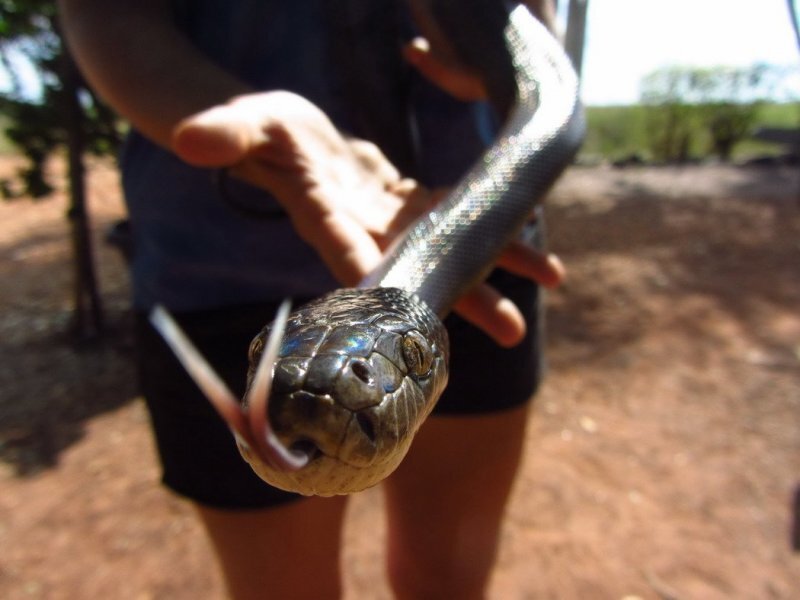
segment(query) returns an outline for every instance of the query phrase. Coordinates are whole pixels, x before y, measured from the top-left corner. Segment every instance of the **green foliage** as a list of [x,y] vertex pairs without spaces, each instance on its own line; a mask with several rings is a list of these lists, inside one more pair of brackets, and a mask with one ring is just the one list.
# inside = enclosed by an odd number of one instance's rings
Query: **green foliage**
[[42,19],[51,20],[55,17],[57,11],[54,0],[0,0],[0,36],[4,42],[15,39],[37,37],[48,29],[42,26]]
[[[0,0],[0,60],[12,79],[12,91],[0,94],[0,110],[6,118],[3,124],[5,136],[28,160],[28,165],[19,172],[23,191],[16,195],[27,195],[35,198],[47,195],[52,189],[44,177],[44,166],[48,157],[67,142],[67,129],[75,116],[71,111],[77,94],[81,109],[77,126],[89,151],[100,154],[115,150],[121,138],[117,118],[82,82],[63,44],[58,27],[55,4],[52,0]],[[42,97],[33,99],[25,97],[17,70],[19,58],[11,59],[12,55],[25,57],[35,68],[41,79]],[[8,182],[1,182],[0,190],[9,196],[12,186]]]
[[[40,198],[50,193],[53,189],[44,178],[44,166],[48,157],[60,141],[60,125],[55,114],[44,105],[5,99],[0,99],[0,110],[11,120],[4,133],[8,139],[19,148],[28,160],[28,165],[20,170],[19,175],[24,189],[23,193],[34,198]],[[11,188],[6,183],[6,190]]]
[[738,104],[731,102],[719,102],[702,106],[701,114],[710,134],[713,150],[722,160],[729,161],[731,157],[734,146],[748,135],[753,129],[760,102],[752,102],[745,104]]
[[[640,160],[656,160],[650,149],[652,135],[646,127],[648,107],[640,105],[627,106],[587,107],[587,118],[588,124],[586,140],[581,150],[580,160],[594,162],[599,160],[618,161],[628,160],[634,157]],[[751,129],[762,127],[772,127],[795,128],[800,127],[800,103],[761,103],[757,105]],[[745,138],[739,141],[734,147],[731,158],[735,160],[759,155],[780,153],[780,147]],[[689,136],[690,140],[689,157],[693,159],[705,157],[712,148],[710,135],[699,118]]]
[[756,125],[759,127],[783,127],[788,128],[800,126],[800,102],[795,102],[791,103],[764,103],[759,106],[756,118]]
[[717,68],[713,69],[670,67],[653,72],[643,80],[641,99],[644,106],[649,151],[654,160],[684,162],[696,153],[699,145],[703,143],[706,147],[699,150],[701,154],[712,152],[724,160],[730,160],[735,145],[749,135],[753,128],[763,97],[774,83],[777,73],[763,64],[747,68]]
[[668,101],[655,105],[646,105],[644,116],[648,142],[648,148],[653,158],[658,161],[671,162],[684,162],[689,159],[691,147],[694,141],[693,134],[697,130],[698,121],[695,107],[675,101]]
[[591,161],[605,159],[614,161],[641,155],[645,146],[643,135],[645,129],[644,112],[643,107],[638,106],[629,106],[588,107],[586,111],[587,117],[587,130],[586,139],[581,151],[582,158]]

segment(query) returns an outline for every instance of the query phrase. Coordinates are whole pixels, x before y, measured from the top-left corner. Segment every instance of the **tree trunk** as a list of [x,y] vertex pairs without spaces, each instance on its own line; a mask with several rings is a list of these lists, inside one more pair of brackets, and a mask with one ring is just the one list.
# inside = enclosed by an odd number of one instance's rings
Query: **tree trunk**
[[788,10],[789,10],[790,18],[795,35],[796,42],[798,46],[798,49],[800,49],[800,23],[798,20],[798,13],[797,8],[793,0],[787,0]]
[[586,17],[589,0],[570,0],[569,2],[565,41],[565,49],[573,64],[575,70],[580,78],[582,69],[585,35]]
[[96,278],[88,213],[86,209],[85,170],[83,159],[85,144],[83,128],[84,115],[78,94],[80,87],[81,77],[71,57],[65,50],[62,59],[62,79],[63,87],[62,104],[65,128],[67,133],[68,163],[68,173],[70,196],[70,206],[67,217],[70,222],[74,258],[74,300],[73,333],[77,340],[84,341],[101,336],[104,332],[104,315]]

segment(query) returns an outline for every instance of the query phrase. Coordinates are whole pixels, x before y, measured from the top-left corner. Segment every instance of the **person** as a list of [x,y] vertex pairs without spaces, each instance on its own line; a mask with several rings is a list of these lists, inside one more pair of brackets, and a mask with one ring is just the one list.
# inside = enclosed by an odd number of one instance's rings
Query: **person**
[[[59,0],[65,37],[89,83],[133,126],[121,159],[123,185],[134,237],[132,275],[142,390],[150,410],[166,486],[194,503],[220,561],[231,598],[335,598],[342,592],[339,564],[345,497],[303,499],[270,487],[257,478],[239,456],[229,432],[146,321],[146,312],[157,302],[168,307],[208,359],[238,394],[244,386],[247,346],[283,298],[310,299],[330,289],[357,283],[377,262],[389,242],[457,180],[484,148],[487,111],[476,99],[484,92],[478,79],[454,62],[419,2],[410,2],[413,18],[397,16],[398,31],[414,27],[429,39],[415,38],[402,49],[406,65],[414,67],[402,77],[415,124],[414,155],[405,165],[402,148],[391,161],[377,144],[363,139],[358,115],[376,101],[349,93],[339,54],[328,52],[336,35],[328,8],[341,4],[315,0],[117,0]],[[515,274],[499,271],[463,298],[447,322],[452,342],[451,383],[399,469],[384,482],[388,528],[388,575],[396,597],[481,597],[492,570],[503,512],[520,460],[529,400],[538,385],[539,337],[537,282],[555,286],[564,272],[556,258],[516,244],[498,263]],[[543,19],[553,18],[551,1],[529,2]],[[348,40],[344,50],[358,50],[359,40]]]

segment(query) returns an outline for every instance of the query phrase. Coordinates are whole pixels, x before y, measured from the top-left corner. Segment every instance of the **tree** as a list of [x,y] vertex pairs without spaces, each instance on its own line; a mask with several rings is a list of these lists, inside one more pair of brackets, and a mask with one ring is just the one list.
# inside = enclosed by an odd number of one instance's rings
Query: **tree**
[[[55,136],[59,119],[53,110],[48,110],[47,103],[35,103],[24,99],[22,82],[17,72],[17,63],[11,56],[23,57],[28,60],[35,55],[43,68],[58,54],[58,42],[49,24],[55,13],[53,3],[35,0],[0,3],[0,61],[11,78],[12,86],[11,92],[0,97],[0,110],[10,121],[5,135],[18,147],[30,164],[19,173],[23,183],[23,193],[38,198],[48,194],[52,189],[45,180],[43,170],[45,160],[57,144]],[[52,69],[42,70],[43,80],[52,73]]]
[[[72,98],[77,96],[81,106],[80,129],[86,139],[87,151],[100,155],[115,150],[121,139],[117,118],[81,80],[62,41],[56,16],[55,2],[51,0],[3,0],[0,4],[0,61],[11,79],[11,91],[0,94],[0,110],[10,122],[5,133],[30,163],[21,174],[24,194],[37,198],[47,195],[52,189],[43,172],[44,163],[53,151],[68,144],[69,126],[66,116],[65,106],[72,103]],[[25,92],[19,72],[21,61],[28,61],[39,75],[42,90],[40,97],[32,98]]]
[[641,102],[646,107],[645,119],[649,149],[654,159],[658,161],[675,162],[685,162],[688,158],[697,115],[692,107],[685,101],[686,71],[678,67],[669,67],[654,72],[645,77],[642,83]]
[[[85,206],[85,171],[83,156],[86,151],[104,153],[116,147],[120,139],[116,118],[93,94],[84,83],[61,38],[53,0],[1,0],[0,5],[0,60],[12,76],[12,90],[0,98],[0,108],[12,122],[5,133],[28,159],[29,164],[21,173],[26,194],[40,198],[52,190],[44,175],[43,167],[50,154],[59,147],[67,147],[70,199],[69,219],[72,233],[75,273],[75,300],[73,330],[78,338],[87,338],[101,334],[104,329],[102,308],[95,275],[88,218]],[[41,78],[42,89],[41,98],[30,99],[24,96],[14,61],[10,58],[12,51],[21,54],[35,66]]]
[[744,68],[722,67],[712,69],[702,68],[668,67],[650,74],[642,82],[642,103],[646,106],[651,150],[658,160],[686,161],[693,147],[700,145],[699,137],[705,135],[710,139],[711,151],[724,160],[730,160],[734,146],[750,133],[762,103],[761,99],[774,73],[768,66],[759,64]]

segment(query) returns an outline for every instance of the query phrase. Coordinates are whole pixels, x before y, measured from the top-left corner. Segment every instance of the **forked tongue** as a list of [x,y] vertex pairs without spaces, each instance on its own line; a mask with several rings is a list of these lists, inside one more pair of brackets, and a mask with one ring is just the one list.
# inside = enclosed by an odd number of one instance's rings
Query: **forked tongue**
[[267,418],[268,400],[272,379],[272,369],[277,357],[289,313],[289,301],[284,301],[278,311],[273,327],[247,394],[247,410],[243,409],[236,397],[188,338],[164,307],[156,305],[150,313],[150,322],[170,347],[185,369],[238,439],[252,449],[262,461],[276,469],[286,471],[299,470],[309,462],[309,456],[302,452],[289,449],[282,444],[273,431]]

